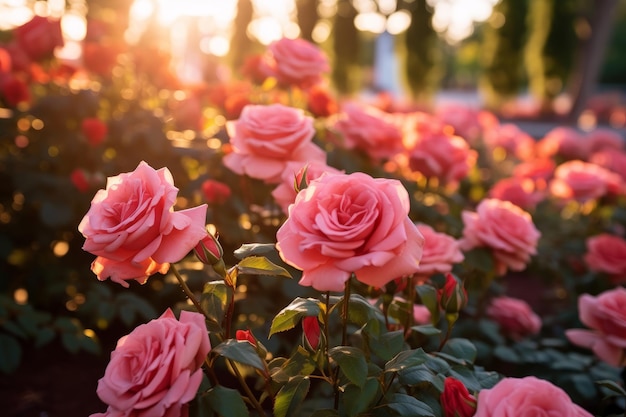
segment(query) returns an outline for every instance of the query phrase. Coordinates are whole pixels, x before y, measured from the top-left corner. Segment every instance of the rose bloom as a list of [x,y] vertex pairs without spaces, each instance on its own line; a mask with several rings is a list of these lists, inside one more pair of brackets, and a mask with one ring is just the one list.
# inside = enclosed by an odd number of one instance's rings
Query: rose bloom
[[585,159],[588,154],[588,143],[585,139],[579,132],[572,128],[560,126],[553,129],[546,134],[536,145],[536,152],[538,157],[543,158],[551,158],[558,155],[566,159]]
[[315,85],[308,90],[307,95],[307,107],[312,114],[317,117],[327,117],[337,113],[339,109],[337,102],[334,97],[331,96],[328,87],[321,85]]
[[429,178],[437,178],[443,184],[451,184],[456,183],[465,178],[468,174],[470,170],[476,163],[477,157],[477,153],[469,147],[468,143],[460,137],[449,135],[442,131],[421,135],[418,139],[416,144],[409,152],[409,166],[413,171],[417,171]]
[[588,238],[586,242],[587,251],[584,256],[584,260],[590,270],[605,273],[611,277],[615,284],[622,283],[626,283],[626,242],[623,238],[605,233]]
[[458,243],[453,237],[446,234],[437,232],[433,228],[426,224],[418,223],[417,228],[424,237],[425,240],[423,248],[423,252],[417,275],[428,277],[437,273],[446,273],[452,270],[453,264],[463,262],[464,256],[459,247]]
[[444,381],[444,389],[440,397],[440,400],[444,414],[444,417],[473,417],[476,409],[476,398],[472,395],[469,392],[462,382],[452,377],[446,377]]
[[403,147],[401,130],[396,124],[392,115],[374,107],[361,105],[355,102],[348,102],[343,104],[341,113],[331,128],[340,136],[336,139],[347,149],[357,149],[363,151],[375,160],[389,159],[402,151]]
[[553,176],[556,165],[554,161],[550,159],[536,159],[534,160],[525,162],[516,166],[513,171],[513,176],[520,178],[529,178],[537,182],[547,183]]
[[328,72],[330,68],[327,57],[317,46],[303,39],[295,39],[283,38],[270,44],[268,50],[271,57],[270,66],[272,73],[277,79],[280,84],[288,86],[297,86],[302,88],[306,88],[319,83],[322,79],[322,74]]
[[516,341],[528,336],[538,334],[542,325],[540,317],[532,311],[531,307],[526,302],[522,300],[504,296],[493,298],[486,311],[488,316],[499,324],[501,331]]
[[26,52],[30,59],[37,61],[52,55],[55,48],[64,46],[64,43],[60,20],[56,20],[36,15],[28,22],[19,27],[15,28],[13,32],[18,45]]
[[161,317],[139,326],[130,333],[119,340],[103,376],[98,382],[97,393],[101,400],[109,406],[105,414],[95,414],[91,416],[158,417],[169,417],[188,416],[187,404],[194,398],[202,380],[202,372],[201,367],[211,347],[203,315],[193,312],[181,311],[180,320],[176,319],[172,311],[168,309]]
[[107,179],[106,189],[99,190],[93,199],[89,210],[80,223],[78,229],[86,239],[82,249],[98,256],[90,268],[101,281],[108,277],[125,287],[129,286],[127,280],[135,280],[143,284],[149,276],[157,272],[166,273],[170,263],[180,261],[208,233],[205,229],[207,205],[203,205],[174,213],[173,208],[177,195],[178,189],[174,186],[171,174],[167,168],[156,170],[142,161],[133,172],[125,173]]
[[533,209],[541,201],[546,197],[545,193],[537,191],[535,188],[535,183],[532,179],[528,178],[511,177],[502,179],[495,183],[493,187],[489,191],[489,197],[505,201],[509,201],[514,204],[526,210]]
[[592,330],[572,329],[566,331],[567,338],[574,344],[592,350],[599,359],[613,366],[620,367],[626,367],[626,287],[617,287],[602,293],[597,296],[586,294],[581,295],[578,300],[579,315],[581,322]]
[[593,153],[604,150],[615,151],[623,151],[625,148],[625,139],[616,131],[604,128],[599,128],[593,130],[587,134],[585,139],[588,143],[588,149],[589,153]]
[[460,241],[460,248],[466,251],[478,247],[486,247],[492,250],[496,264],[496,272],[500,275],[504,275],[508,269],[515,271],[522,271],[530,260],[531,255],[536,254],[536,249],[540,234],[534,225],[530,214],[512,203],[495,199],[484,199],[477,205],[476,212],[462,211],[462,217],[464,224],[463,237]]
[[503,379],[490,389],[484,389],[479,392],[475,417],[592,417],[592,415],[573,402],[566,392],[560,388],[547,381],[532,376],[521,378],[514,378],[508,377]]
[[455,103],[453,104],[447,104],[442,106],[436,110],[435,114],[442,120],[444,124],[452,126],[454,129],[454,134],[461,137],[470,143],[473,143],[482,133],[483,128],[482,127],[480,117],[480,112],[476,109],[467,106],[462,104]]
[[305,115],[302,110],[285,106],[280,103],[270,105],[247,105],[243,110],[239,119],[233,122],[227,122],[227,128],[234,151],[223,158],[223,164],[237,174],[245,175],[271,183],[279,183],[288,163],[294,161],[305,162],[325,162],[326,158],[325,152],[311,141],[315,133],[312,118]]
[[553,178],[549,185],[551,194],[558,198],[568,200],[575,200],[581,203],[591,200],[599,198],[607,194],[616,194],[620,193],[623,186],[621,179],[618,175],[600,166],[578,160],[564,162],[556,168]]
[[308,184],[313,180],[318,178],[323,174],[339,174],[344,172],[320,162],[314,162],[306,164],[298,162],[293,162],[288,164],[282,174],[282,182],[272,191],[272,195],[277,203],[282,209],[285,214],[288,214],[289,206],[295,201],[297,194],[295,186],[299,186],[302,181],[302,176],[306,169],[306,183]]
[[589,162],[607,169],[619,175],[622,179],[622,181],[626,181],[626,151],[622,151],[610,149],[606,149],[595,153],[590,157]]
[[311,286],[320,291],[341,291],[353,272],[362,283],[380,288],[393,279],[417,272],[424,242],[424,238],[408,216],[410,201],[406,190],[398,180],[375,178],[359,172],[351,174],[323,175],[309,184],[307,188],[299,192],[295,202],[289,209],[289,217],[277,232],[277,248],[282,259],[287,263],[303,271],[300,285]]
[[506,123],[495,127],[487,131],[484,136],[484,142],[490,149],[500,148],[504,149],[508,154],[516,157],[522,160],[528,160],[532,158],[534,154],[535,141],[532,137],[522,130],[517,125]]

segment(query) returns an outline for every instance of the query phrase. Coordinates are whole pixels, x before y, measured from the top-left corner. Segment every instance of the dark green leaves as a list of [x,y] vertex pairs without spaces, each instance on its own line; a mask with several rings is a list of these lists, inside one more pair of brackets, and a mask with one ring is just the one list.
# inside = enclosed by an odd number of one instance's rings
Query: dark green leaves
[[237,264],[236,268],[240,274],[256,275],[279,276],[288,278],[292,278],[289,272],[285,269],[273,263],[263,256],[251,256],[243,259]]
[[329,350],[330,358],[335,361],[348,380],[359,387],[361,387],[365,384],[368,368],[364,354],[360,349],[346,346],[337,346]]
[[318,300],[310,298],[305,299],[298,297],[290,304],[278,313],[273,320],[269,334],[271,336],[276,333],[292,329],[299,323],[302,317],[311,316],[316,316],[320,313],[320,308]]
[[301,376],[297,376],[290,379],[280,390],[276,396],[274,407],[274,417],[288,417],[297,415],[297,412],[306,396],[309,390],[310,385],[310,381],[308,377]]
[[236,340],[230,339],[218,345],[212,349],[212,353],[217,354],[226,358],[237,362],[244,365],[248,365],[260,370],[265,371],[265,365],[252,345],[247,342],[241,342]]

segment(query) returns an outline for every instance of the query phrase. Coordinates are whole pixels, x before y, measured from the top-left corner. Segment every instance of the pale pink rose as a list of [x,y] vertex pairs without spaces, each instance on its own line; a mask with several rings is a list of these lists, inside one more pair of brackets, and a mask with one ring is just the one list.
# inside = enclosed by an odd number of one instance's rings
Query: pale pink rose
[[272,195],[285,214],[288,214],[288,209],[290,204],[294,203],[297,194],[295,185],[300,183],[305,169],[306,171],[306,183],[308,183],[324,174],[338,174],[343,172],[336,169],[318,161],[306,164],[298,162],[292,162],[288,164],[282,174],[282,182],[272,191]]
[[463,104],[455,103],[449,103],[438,108],[435,113],[443,122],[444,124],[452,126],[454,129],[454,134],[461,137],[470,143],[474,143],[479,138],[482,133],[483,127],[481,124],[480,111],[476,109]]
[[626,242],[623,238],[605,233],[588,238],[586,242],[587,251],[584,256],[584,260],[590,270],[608,274],[616,284],[621,283],[626,283]]
[[303,271],[300,285],[311,286],[320,291],[341,291],[353,272],[359,281],[371,286],[382,287],[391,280],[417,272],[424,242],[424,238],[408,216],[410,201],[406,190],[398,180],[376,179],[361,172],[350,174],[324,175],[312,181],[305,190],[300,191],[295,202],[289,209],[289,217],[277,233],[277,247],[281,257],[285,262]]
[[341,112],[332,127],[340,146],[350,149],[355,149],[363,151],[376,161],[384,159],[388,159],[401,152],[403,148],[401,130],[392,115],[374,107],[362,105],[355,102],[347,102],[342,105]]
[[492,250],[496,264],[496,272],[500,275],[504,275],[508,269],[519,272],[525,268],[532,255],[536,254],[537,243],[541,235],[534,225],[530,214],[512,203],[495,199],[485,199],[480,202],[475,212],[463,211],[462,216],[464,224],[463,236],[459,243],[462,250],[466,251],[478,247],[486,247]]
[[194,312],[182,311],[178,321],[169,308],[161,317],[139,326],[130,333],[119,340],[103,376],[98,383],[97,393],[100,399],[109,406],[105,416],[144,417],[175,417],[187,415],[187,403],[194,399],[202,379],[201,367],[211,347],[203,315]]
[[135,280],[143,284],[149,276],[157,272],[166,273],[170,263],[180,261],[207,233],[205,228],[207,206],[203,205],[185,210],[174,212],[173,208],[178,192],[170,172],[166,167],[156,170],[142,161],[133,172],[125,173],[107,179],[106,189],[99,190],[93,199],[89,210],[80,223],[78,229],[86,239],[83,249],[97,256],[91,267],[100,281],[109,278],[125,287],[129,286],[127,280]]
[[490,389],[484,389],[479,392],[477,400],[477,408],[474,417],[517,417],[521,416],[544,417],[593,417],[590,413],[574,403],[565,391],[549,382],[532,376],[521,378],[508,377],[503,379]]
[[536,190],[535,182],[529,178],[510,177],[502,179],[495,183],[493,187],[489,191],[489,197],[505,201],[509,201],[514,204],[526,210],[533,209],[541,201],[546,197],[546,193]]
[[589,162],[607,169],[619,175],[622,179],[622,181],[626,181],[626,151],[623,151],[611,149],[605,149],[607,150],[602,150],[595,153],[590,157]]
[[486,312],[489,317],[500,325],[500,328],[503,333],[515,340],[519,340],[527,336],[538,334],[542,325],[540,317],[532,311],[531,307],[526,302],[522,300],[504,296],[500,296],[493,299],[487,308]]
[[271,72],[282,85],[294,85],[303,88],[309,87],[318,83],[322,80],[322,74],[328,72],[330,68],[327,57],[317,46],[303,39],[295,39],[283,38],[269,45],[268,49],[271,59],[269,64]]
[[588,143],[585,139],[579,132],[572,128],[560,126],[553,129],[546,134],[536,145],[536,152],[539,158],[551,158],[555,156],[559,156],[568,159],[586,159],[589,152]]
[[424,134],[419,137],[416,144],[409,152],[409,166],[411,170],[419,172],[429,178],[437,178],[443,184],[452,184],[457,183],[466,177],[471,169],[476,163],[477,157],[477,153],[469,147],[468,143],[460,137],[449,135],[443,132],[434,132],[431,134]]
[[617,287],[602,293],[597,296],[586,294],[581,295],[578,300],[579,316],[582,323],[593,330],[571,329],[566,331],[566,336],[573,344],[590,349],[603,361],[613,366],[620,367],[626,367],[626,287]]
[[495,127],[485,132],[484,139],[485,144],[491,149],[500,148],[504,149],[508,154],[522,160],[528,160],[532,158],[534,154],[535,141],[530,135],[522,131],[517,125],[507,123]]
[[302,110],[278,104],[271,105],[249,105],[245,106],[238,120],[227,123],[227,128],[233,148],[233,152],[224,156],[223,161],[224,165],[237,174],[245,175],[271,183],[277,183],[281,182],[281,176],[289,162],[326,162],[326,153],[312,142],[315,131],[312,118],[305,115]]
[[585,139],[588,143],[588,147],[589,153],[593,153],[606,150],[611,151],[623,151],[625,148],[626,140],[616,131],[604,128],[597,128],[588,133]]
[[424,237],[424,243],[422,257],[418,271],[418,276],[430,276],[437,273],[446,273],[451,271],[454,264],[464,261],[464,256],[459,247],[458,243],[453,237],[446,234],[438,232],[428,225],[420,223],[417,224],[418,229]]
[[574,160],[563,163],[556,168],[553,178],[549,185],[551,194],[558,198],[566,200],[575,200],[582,203],[591,200],[599,198],[607,194],[619,194],[623,186],[621,178],[616,174],[598,165],[577,160]]

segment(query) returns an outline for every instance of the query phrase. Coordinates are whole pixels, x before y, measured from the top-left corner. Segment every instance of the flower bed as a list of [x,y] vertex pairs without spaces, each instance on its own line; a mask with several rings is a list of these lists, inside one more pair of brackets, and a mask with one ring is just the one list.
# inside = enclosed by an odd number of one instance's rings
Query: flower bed
[[[22,342],[43,346],[58,336],[68,351],[98,351],[97,333],[119,320],[130,328],[114,350],[96,393],[109,408],[93,416],[294,416],[413,415],[417,416],[618,415],[625,411],[624,370],[626,363],[626,213],[623,163],[626,144],[617,133],[600,129],[586,134],[561,126],[536,141],[514,125],[501,123],[493,114],[459,106],[425,111],[336,98],[323,81],[329,66],[323,52],[303,41],[282,39],[260,56],[254,79],[212,86],[174,85],[163,69],[141,66],[145,51],[127,51],[117,79],[91,73],[60,76],[57,61],[47,61],[39,73],[16,66],[15,48],[6,47],[9,65],[0,65],[0,97],[10,110],[3,120],[3,209],[8,273],[15,277],[12,297],[2,296],[1,335],[7,354],[0,358],[1,371],[9,372],[16,368]],[[14,99],[7,80],[23,79],[38,97]],[[28,58],[37,66],[50,49]]]

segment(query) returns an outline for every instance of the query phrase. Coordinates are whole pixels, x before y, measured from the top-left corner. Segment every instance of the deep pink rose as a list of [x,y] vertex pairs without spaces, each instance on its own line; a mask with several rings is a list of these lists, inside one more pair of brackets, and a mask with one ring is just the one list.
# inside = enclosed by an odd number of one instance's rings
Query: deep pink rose
[[593,153],[604,150],[615,151],[623,151],[625,148],[625,139],[617,131],[604,128],[597,128],[588,133],[585,139],[588,143],[588,149],[589,153]]
[[170,171],[166,168],[155,170],[142,161],[133,172],[125,173],[107,179],[106,189],[99,190],[93,199],[89,210],[80,223],[78,229],[86,239],[83,249],[97,256],[91,268],[101,281],[109,277],[114,281],[128,288],[127,280],[135,280],[144,284],[149,276],[157,272],[166,273],[170,263],[180,261],[207,233],[205,228],[207,205],[174,212],[173,208],[178,190],[174,185]]
[[571,329],[566,331],[567,338],[576,345],[590,349],[604,362],[617,367],[626,367],[626,287],[617,287],[602,293],[597,296],[586,294],[581,295],[578,300],[579,315],[581,322],[593,330]]
[[535,254],[540,233],[533,224],[531,216],[521,208],[509,202],[495,199],[485,199],[480,202],[475,212],[463,211],[462,216],[464,224],[463,237],[460,241],[461,250],[468,250],[478,247],[486,247],[492,250],[496,263],[496,270],[499,275],[504,275],[508,269],[515,271],[520,271],[524,269],[529,261],[531,256]]
[[579,132],[572,128],[560,126],[553,129],[546,134],[536,145],[536,151],[539,158],[551,158],[555,156],[560,156],[567,159],[586,159],[589,152],[588,143],[585,139]]
[[203,315],[194,312],[182,311],[178,321],[169,308],[161,317],[139,326],[130,333],[119,340],[103,376],[98,383],[97,393],[101,400],[109,406],[105,416],[143,417],[177,417],[188,414],[186,404],[194,398],[202,380],[202,372],[201,367],[211,347]]
[[18,44],[32,60],[39,60],[51,56],[55,48],[64,46],[64,42],[60,22],[61,21],[39,16],[34,16],[30,21],[19,27],[14,30],[14,34]]
[[283,38],[269,45],[268,50],[273,61],[269,63],[273,74],[281,84],[289,86],[294,85],[302,88],[306,88],[318,83],[322,80],[322,74],[328,72],[330,68],[327,57],[317,46],[303,39],[295,39]]
[[430,132],[419,136],[415,145],[409,152],[409,166],[413,171],[417,171],[429,178],[436,178],[443,184],[456,183],[465,178],[468,174],[471,168],[475,165],[477,157],[477,153],[469,147],[468,143],[460,137],[447,134],[442,130]]
[[233,122],[229,122],[227,126],[233,148],[233,152],[223,158],[224,165],[236,173],[263,180],[268,183],[279,183],[283,172],[289,162],[297,161],[303,163],[315,161],[325,163],[326,155],[324,151],[312,142],[315,132],[312,118],[305,115],[302,110],[285,106],[279,103],[271,105],[247,105],[243,110],[239,119]]
[[500,296],[492,300],[486,311],[488,316],[499,324],[501,331],[513,339],[518,340],[530,335],[538,334],[542,325],[540,317],[536,314],[526,302],[522,300],[504,296]]
[[297,194],[295,184],[300,185],[304,171],[306,170],[306,183],[308,183],[324,174],[338,174],[343,172],[320,162],[314,162],[306,164],[299,162],[293,162],[288,164],[282,174],[282,182],[272,191],[272,195],[285,214],[288,214],[288,209],[290,204],[294,203]]
[[490,389],[484,389],[479,392],[477,408],[475,417],[592,417],[592,415],[573,402],[565,391],[549,382],[530,376],[523,378],[504,378]]
[[359,281],[371,286],[382,287],[390,280],[417,272],[424,242],[424,238],[408,216],[410,202],[408,194],[399,181],[379,178],[375,179],[363,173],[324,175],[311,182],[308,187],[299,193],[294,204],[289,209],[289,217],[277,233],[277,246],[282,260],[303,271],[300,285],[311,286],[320,291],[341,291],[353,272]]
[[338,135],[339,145],[348,149],[355,149],[363,151],[376,161],[390,158],[401,152],[403,148],[401,128],[396,124],[394,117],[390,114],[371,106],[366,106],[353,102],[347,102],[342,107],[342,111],[332,128]]
[[420,223],[417,224],[418,229],[424,237],[423,251],[417,275],[428,277],[437,273],[446,273],[451,271],[454,264],[464,261],[464,256],[459,247],[458,243],[453,237],[446,234],[438,232],[428,225]]
[[526,210],[532,209],[547,196],[545,192],[536,191],[535,183],[532,179],[528,178],[511,177],[502,179],[495,183],[493,187],[489,191],[489,197],[510,202]]
[[602,272],[610,275],[615,284],[623,282],[626,283],[626,242],[623,238],[605,233],[588,238],[586,242],[587,251],[584,257],[585,262],[592,271]]
[[549,185],[551,194],[555,197],[566,200],[575,200],[581,203],[591,200],[599,198],[607,194],[619,194],[623,186],[621,178],[616,174],[598,165],[577,160],[574,160],[563,163],[556,168],[553,178]]
[[534,154],[535,141],[530,135],[523,131],[516,124],[507,123],[495,127],[486,132],[484,136],[484,142],[490,149],[501,148],[505,150],[508,154],[522,160],[528,160],[532,158]]
[[622,181],[626,181],[626,151],[622,151],[611,149],[604,149],[606,150],[599,151],[595,153],[590,157],[589,162],[607,169],[619,175],[622,179]]

